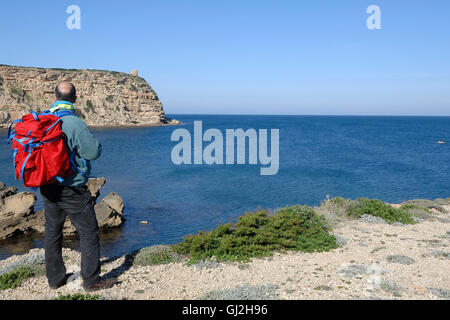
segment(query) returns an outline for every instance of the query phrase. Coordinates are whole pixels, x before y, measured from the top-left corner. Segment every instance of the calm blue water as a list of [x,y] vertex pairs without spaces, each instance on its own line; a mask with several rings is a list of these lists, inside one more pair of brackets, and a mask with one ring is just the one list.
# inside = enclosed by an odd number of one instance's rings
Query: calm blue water
[[[202,120],[204,128],[217,128],[221,130],[237,128],[255,128],[280,129],[280,170],[277,176],[260,176],[260,165],[175,166],[171,161],[171,149],[176,144],[170,141],[171,134],[177,127],[95,130],[96,134],[103,144],[103,156],[93,164],[95,176],[106,176],[108,181],[101,195],[115,191],[124,198],[126,223],[120,230],[103,239],[102,254],[108,256],[119,255],[141,247],[180,241],[184,235],[212,228],[256,207],[273,208],[296,204],[317,205],[327,195],[351,198],[362,197],[378,198],[384,201],[399,202],[415,198],[427,198],[450,197],[450,117],[344,117],[322,116],[243,116],[171,115],[183,122],[183,126],[192,132],[194,120]],[[9,145],[0,143],[0,181],[14,185]],[[23,250],[18,241],[0,246],[0,259]],[[25,248],[43,245],[40,238],[27,238]],[[150,225],[139,225],[140,220],[148,220]],[[448,144],[438,145],[437,140],[446,140]],[[69,245],[76,247],[76,242]]]

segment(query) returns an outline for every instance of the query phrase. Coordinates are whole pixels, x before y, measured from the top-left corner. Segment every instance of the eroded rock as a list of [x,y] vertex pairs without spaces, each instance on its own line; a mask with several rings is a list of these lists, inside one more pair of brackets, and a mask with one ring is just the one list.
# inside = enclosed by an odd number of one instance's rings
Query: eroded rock
[[36,197],[33,193],[23,192],[22,193],[14,194],[7,196],[0,201],[0,239],[4,239],[29,231],[33,223],[34,217],[34,205],[36,201]]
[[100,202],[95,205],[95,210],[99,227],[104,229],[107,228],[112,228],[120,226],[124,222],[123,213],[123,209],[124,207],[122,198],[112,191],[107,197]]
[[17,193],[17,187],[13,186],[11,187],[7,187],[4,183],[0,182],[0,199],[4,199],[4,198],[8,197]]
[[[34,231],[40,233],[45,233],[45,212],[42,210],[35,212],[34,207],[36,200],[36,194],[28,192],[17,193],[17,187],[8,187],[0,182],[0,194],[2,197],[0,200],[0,239],[10,238],[16,235]],[[99,227],[104,230],[120,226],[124,220],[123,216],[124,204],[122,198],[114,192],[112,192],[94,206]],[[100,194],[100,189],[106,183],[106,178],[95,178],[88,181],[88,187],[95,203]],[[76,234],[76,230],[68,217],[64,223],[63,234],[70,235]]]
[[94,202],[95,202],[100,195],[100,191],[106,182],[106,179],[103,177],[99,178],[90,178],[86,184],[90,192]]

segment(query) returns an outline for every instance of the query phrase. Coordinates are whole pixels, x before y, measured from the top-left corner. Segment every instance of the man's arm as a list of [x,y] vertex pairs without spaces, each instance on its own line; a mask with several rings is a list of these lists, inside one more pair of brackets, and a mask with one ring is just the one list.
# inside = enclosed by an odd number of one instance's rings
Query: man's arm
[[93,135],[87,127],[84,127],[79,133],[77,137],[77,151],[79,156],[84,159],[89,160],[95,160],[99,158],[101,154],[102,148],[100,143]]

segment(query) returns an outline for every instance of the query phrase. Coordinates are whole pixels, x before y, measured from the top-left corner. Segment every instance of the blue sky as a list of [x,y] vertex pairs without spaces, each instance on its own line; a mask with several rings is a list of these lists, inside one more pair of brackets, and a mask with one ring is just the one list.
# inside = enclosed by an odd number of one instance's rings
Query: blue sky
[[[167,113],[272,114],[291,114],[450,115],[450,0],[412,1],[353,0],[281,1],[151,0],[109,1],[98,0],[42,1],[28,1],[16,0],[2,3],[0,18],[2,37],[0,48],[0,64],[43,67],[104,69],[128,72],[136,68],[158,93]],[[66,8],[73,3],[81,7],[81,30],[66,29]],[[368,30],[366,26],[367,8],[371,3],[381,7],[381,30]]]

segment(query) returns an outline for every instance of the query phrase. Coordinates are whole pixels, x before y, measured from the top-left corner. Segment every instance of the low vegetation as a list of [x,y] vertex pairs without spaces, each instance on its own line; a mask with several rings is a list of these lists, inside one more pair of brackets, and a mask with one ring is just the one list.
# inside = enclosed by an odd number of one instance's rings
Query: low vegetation
[[416,209],[424,209],[428,211],[429,212],[431,212],[431,210],[434,210],[441,213],[447,213],[447,210],[442,206],[446,205],[450,205],[450,199],[437,199],[433,201],[424,199],[413,199],[415,200],[411,200],[404,202],[404,206],[408,205],[409,206],[416,206],[415,210]]
[[67,295],[61,295],[54,299],[55,300],[95,300],[99,300],[99,295],[81,294],[71,294]]
[[157,245],[139,250],[132,253],[126,256],[127,263],[136,266],[144,266],[166,264],[181,261],[182,257],[176,253],[168,246],[161,245]]
[[290,250],[308,252],[333,250],[338,247],[335,237],[329,234],[326,227],[324,218],[318,216],[311,207],[297,205],[283,208],[274,214],[270,214],[264,210],[246,214],[238,218],[237,222],[220,225],[215,229],[208,232],[203,232],[185,237],[184,241],[172,247],[175,252],[189,255],[191,264],[214,257],[219,261],[232,261],[247,262],[253,257],[262,257],[272,255],[274,251]]
[[352,203],[347,211],[347,216],[359,218],[365,214],[379,217],[383,219],[390,224],[397,222],[405,224],[411,224],[415,223],[412,215],[404,208],[395,208],[377,199],[358,198]]
[[34,276],[33,270],[29,267],[20,267],[8,273],[3,274],[0,278],[0,290],[13,289],[17,288],[21,285],[22,281],[30,277]]
[[29,94],[24,90],[19,88],[11,87],[10,86],[9,90],[11,97],[15,99],[18,103],[31,102],[32,100]]
[[85,111],[89,113],[91,112],[95,112],[94,106],[91,100],[87,100],[86,104]]
[[337,197],[335,198],[328,198],[322,202],[321,206],[316,209],[319,214],[325,217],[329,226],[334,226],[346,219],[351,218],[360,218],[364,215],[370,215],[382,218],[384,220],[388,223],[391,224],[396,222],[406,224],[411,224],[415,223],[414,220],[415,213],[419,208],[422,212],[427,209],[413,204],[405,204],[399,208],[395,208],[388,204],[376,199],[359,198],[354,200]]

